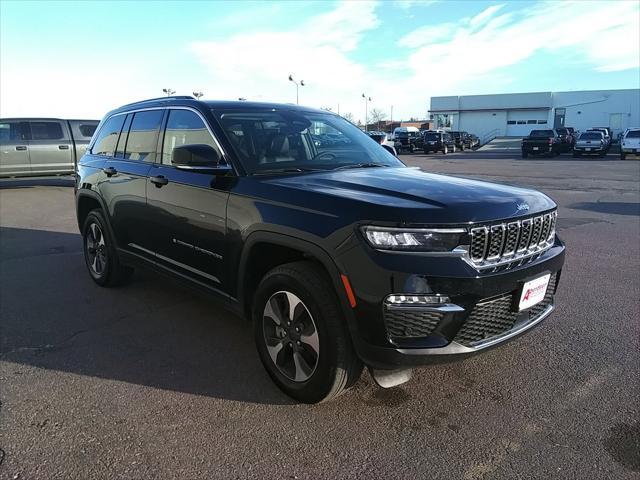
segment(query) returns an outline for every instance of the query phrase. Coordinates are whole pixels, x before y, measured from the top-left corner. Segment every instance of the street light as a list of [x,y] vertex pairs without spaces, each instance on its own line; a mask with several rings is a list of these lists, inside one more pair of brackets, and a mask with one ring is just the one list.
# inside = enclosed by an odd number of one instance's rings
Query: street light
[[163,91],[168,97],[174,94],[175,92],[176,91],[170,88],[163,88]]
[[199,91],[195,91],[194,90],[193,95],[196,99],[200,99],[203,95],[203,92]]
[[371,97],[368,96],[363,93],[362,96],[365,100],[365,131],[368,131],[368,102],[372,101]]
[[299,91],[299,86],[305,86],[304,80],[301,80],[299,83],[294,80],[293,75],[289,75],[289,81],[293,82],[296,86],[296,104],[299,104],[299,94],[298,89]]

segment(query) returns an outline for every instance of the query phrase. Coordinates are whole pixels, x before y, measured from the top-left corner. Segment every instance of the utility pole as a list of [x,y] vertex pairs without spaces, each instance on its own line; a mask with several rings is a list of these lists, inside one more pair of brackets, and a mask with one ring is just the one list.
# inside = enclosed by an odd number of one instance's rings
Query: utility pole
[[305,86],[304,80],[300,80],[299,84],[298,82],[294,80],[293,75],[289,75],[289,81],[293,82],[296,86],[296,104],[299,104],[299,86]]
[[363,93],[362,96],[365,100],[365,132],[368,131],[368,102],[372,101],[371,97],[368,96]]
[[170,88],[163,88],[163,92],[168,96],[166,97],[172,96],[175,92],[176,91]]

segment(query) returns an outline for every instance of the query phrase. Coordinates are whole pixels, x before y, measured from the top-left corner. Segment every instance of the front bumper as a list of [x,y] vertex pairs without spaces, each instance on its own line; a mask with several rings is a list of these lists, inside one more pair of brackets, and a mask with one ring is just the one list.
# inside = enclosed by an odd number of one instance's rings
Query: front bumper
[[[535,327],[551,314],[554,308],[554,297],[564,260],[564,245],[557,238],[554,246],[534,261],[521,267],[494,273],[480,274],[458,258],[424,257],[377,252],[365,254],[369,260],[351,251],[349,257],[352,267],[359,265],[350,275],[357,302],[351,327],[352,338],[357,352],[366,365],[380,369],[388,369],[461,359],[505,342]],[[523,282],[550,272],[554,281],[542,303],[519,313],[509,309],[509,304],[521,289]],[[439,294],[448,296],[451,303],[435,307],[409,307],[401,314],[405,317],[389,316],[383,301],[387,295],[399,292],[410,294]],[[393,262],[395,271],[384,265],[388,260]],[[410,257],[409,263],[403,264],[404,257]],[[411,272],[430,272],[425,274]]]
[[606,150],[605,146],[593,146],[589,147],[579,146],[574,146],[574,151],[580,153],[584,153],[588,154],[593,153],[601,153],[605,151]]
[[622,154],[623,153],[627,155],[640,155],[640,148],[635,148],[621,147]]

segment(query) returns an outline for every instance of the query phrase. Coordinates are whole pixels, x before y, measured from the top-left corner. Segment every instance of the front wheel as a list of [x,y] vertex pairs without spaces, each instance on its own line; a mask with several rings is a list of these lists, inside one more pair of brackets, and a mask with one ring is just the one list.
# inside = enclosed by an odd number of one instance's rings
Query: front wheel
[[88,214],[83,226],[83,241],[85,262],[88,270],[92,278],[98,285],[108,287],[120,285],[126,281],[130,277],[133,272],[132,268],[121,264],[115,247],[115,243],[111,236],[101,210],[93,210]]
[[626,154],[623,152],[621,152],[620,155],[620,160],[625,160],[626,158]]
[[522,154],[522,158],[527,158],[528,156],[528,152],[524,152],[523,150]]
[[442,152],[444,155],[448,154],[448,147],[446,144],[443,148]]
[[258,287],[253,308],[254,335],[260,359],[271,378],[282,391],[295,399],[305,403],[316,403],[329,400],[337,396],[354,384],[360,376],[363,367],[353,348],[339,301],[334,290],[321,269],[311,262],[296,262],[277,267],[268,273]]

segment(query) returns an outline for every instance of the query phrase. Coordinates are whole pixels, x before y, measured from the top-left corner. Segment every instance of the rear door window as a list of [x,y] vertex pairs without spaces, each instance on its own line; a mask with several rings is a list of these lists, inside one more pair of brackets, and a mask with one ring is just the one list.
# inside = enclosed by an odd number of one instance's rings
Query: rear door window
[[126,143],[125,154],[125,159],[148,162],[154,162],[156,157],[158,135],[164,112],[164,110],[150,110],[135,113],[131,125]]
[[120,133],[125,119],[125,115],[115,115],[108,119],[101,128],[97,135],[97,137],[91,150],[92,154],[104,156],[113,156]]
[[61,123],[56,121],[30,121],[29,123],[31,131],[31,140],[60,140],[65,138]]

